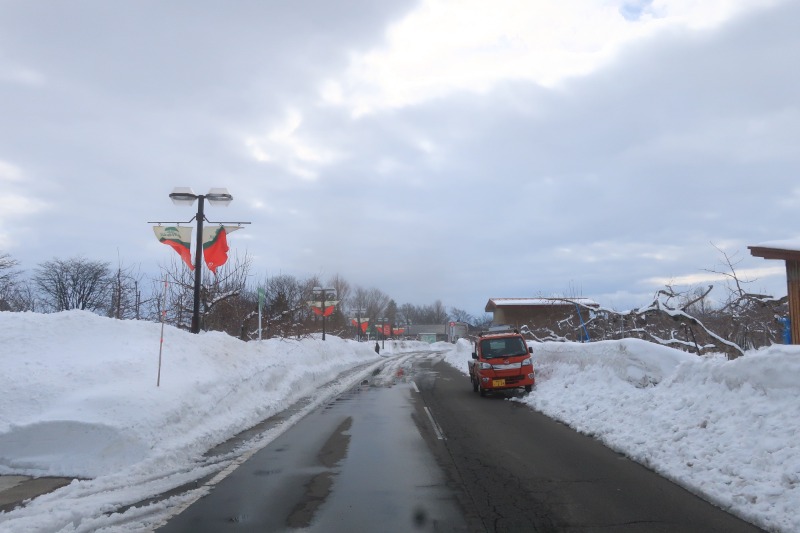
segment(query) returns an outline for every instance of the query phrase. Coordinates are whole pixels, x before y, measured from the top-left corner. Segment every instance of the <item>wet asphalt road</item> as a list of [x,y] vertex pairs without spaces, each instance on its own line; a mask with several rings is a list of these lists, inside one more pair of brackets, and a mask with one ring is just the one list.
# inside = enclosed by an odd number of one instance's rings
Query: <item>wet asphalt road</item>
[[447,438],[444,452],[440,445],[432,448],[447,474],[460,480],[467,501],[466,512],[471,527],[481,531],[592,532],[636,533],[640,532],[711,533],[757,532],[761,530],[721,510],[653,472],[607,448],[598,442],[519,403],[505,400],[514,393],[492,395],[482,398],[472,391],[468,378],[443,363],[434,366],[436,379],[418,379],[421,399],[431,410]]
[[164,532],[287,531],[354,532],[467,531],[453,488],[447,486],[446,479],[422,437],[418,423],[429,423],[429,419],[412,399],[415,392],[411,377],[414,359],[426,360],[427,354],[388,361],[381,372],[306,417],[216,485],[209,493],[157,531]]
[[222,480],[205,496],[157,531],[163,532],[308,531],[411,532],[415,531],[702,532],[752,532],[761,530],[728,514],[665,479],[567,427],[506,398],[512,395],[480,396],[473,392],[467,377],[429,354],[412,354],[389,360],[381,371],[325,407],[313,412]]

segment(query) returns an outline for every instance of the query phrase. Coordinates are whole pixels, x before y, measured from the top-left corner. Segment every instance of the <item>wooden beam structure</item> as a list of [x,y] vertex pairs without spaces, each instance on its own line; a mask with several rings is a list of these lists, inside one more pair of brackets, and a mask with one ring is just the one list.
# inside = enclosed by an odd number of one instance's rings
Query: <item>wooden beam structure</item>
[[783,260],[785,264],[787,280],[787,288],[791,338],[791,344],[800,344],[800,250],[766,246],[749,246],[752,256],[775,260]]

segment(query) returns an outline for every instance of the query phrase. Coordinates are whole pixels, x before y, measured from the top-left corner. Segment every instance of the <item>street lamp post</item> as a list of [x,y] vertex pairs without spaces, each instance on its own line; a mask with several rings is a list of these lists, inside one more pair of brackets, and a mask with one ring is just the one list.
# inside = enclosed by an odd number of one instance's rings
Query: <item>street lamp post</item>
[[354,310],[356,314],[356,338],[359,343],[361,340],[361,316],[364,312],[364,308],[359,307]]
[[382,349],[385,349],[386,329],[385,331],[386,324],[389,322],[389,319],[387,318],[382,318],[378,319],[375,319],[381,323],[382,345]]
[[200,333],[200,293],[201,281],[203,222],[205,218],[204,211],[204,202],[207,198],[212,205],[219,205],[226,206],[234,199],[225,188],[212,188],[206,195],[195,195],[190,187],[176,187],[169,196],[176,205],[192,206],[195,200],[199,201],[196,216],[197,227],[196,232],[195,271],[193,294],[193,311],[191,327],[191,333]]
[[329,288],[314,287],[312,290],[315,297],[318,293],[321,298],[321,304],[322,326],[322,340],[325,341],[325,322],[326,314],[325,316],[326,304],[326,293],[333,293],[332,298],[335,298],[335,289]]

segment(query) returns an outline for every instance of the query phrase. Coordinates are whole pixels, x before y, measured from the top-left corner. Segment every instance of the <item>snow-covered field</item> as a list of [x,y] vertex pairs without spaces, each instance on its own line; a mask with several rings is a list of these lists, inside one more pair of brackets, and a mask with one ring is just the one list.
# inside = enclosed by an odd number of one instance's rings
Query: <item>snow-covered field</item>
[[[0,531],[142,531],[154,526],[166,508],[183,504],[182,496],[116,514],[109,513],[195,479],[200,471],[212,474],[233,460],[232,456],[210,459],[202,454],[217,444],[303,398],[310,398],[296,418],[349,387],[384,360],[376,355],[372,346],[336,338],[243,342],[220,333],[191,334],[169,327],[165,328],[160,386],[156,387],[161,329],[157,323],[111,320],[78,311],[57,314],[0,313],[0,344],[4,383],[0,390],[0,474],[77,477],[82,478],[21,508],[0,515]],[[519,400],[600,440],[764,528],[785,532],[800,531],[800,446],[796,437],[800,424],[800,347],[775,346],[729,362],[719,357],[698,357],[638,340],[581,344],[533,344],[538,380],[535,392]],[[406,350],[443,350],[446,361],[464,371],[472,349],[468,342],[455,344],[387,343],[384,355]]]

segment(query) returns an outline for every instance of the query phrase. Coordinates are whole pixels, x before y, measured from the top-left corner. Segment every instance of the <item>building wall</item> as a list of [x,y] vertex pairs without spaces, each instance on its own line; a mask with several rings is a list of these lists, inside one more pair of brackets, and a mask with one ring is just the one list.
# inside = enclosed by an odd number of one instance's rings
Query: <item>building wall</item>
[[[507,325],[517,329],[526,326],[532,331],[542,328],[547,328],[557,332],[564,332],[563,328],[559,328],[559,323],[571,316],[575,318],[573,325],[577,327],[581,323],[577,318],[575,305],[549,305],[545,306],[498,306],[493,312],[493,325]],[[589,320],[589,311],[581,307],[581,314],[584,321]]]
[[526,325],[532,328],[536,326],[555,321],[564,319],[575,314],[575,308],[572,306],[538,306],[534,307],[522,306],[516,306],[512,307],[499,307],[494,311],[494,315],[492,323],[496,325],[509,325],[515,327],[519,327]]

